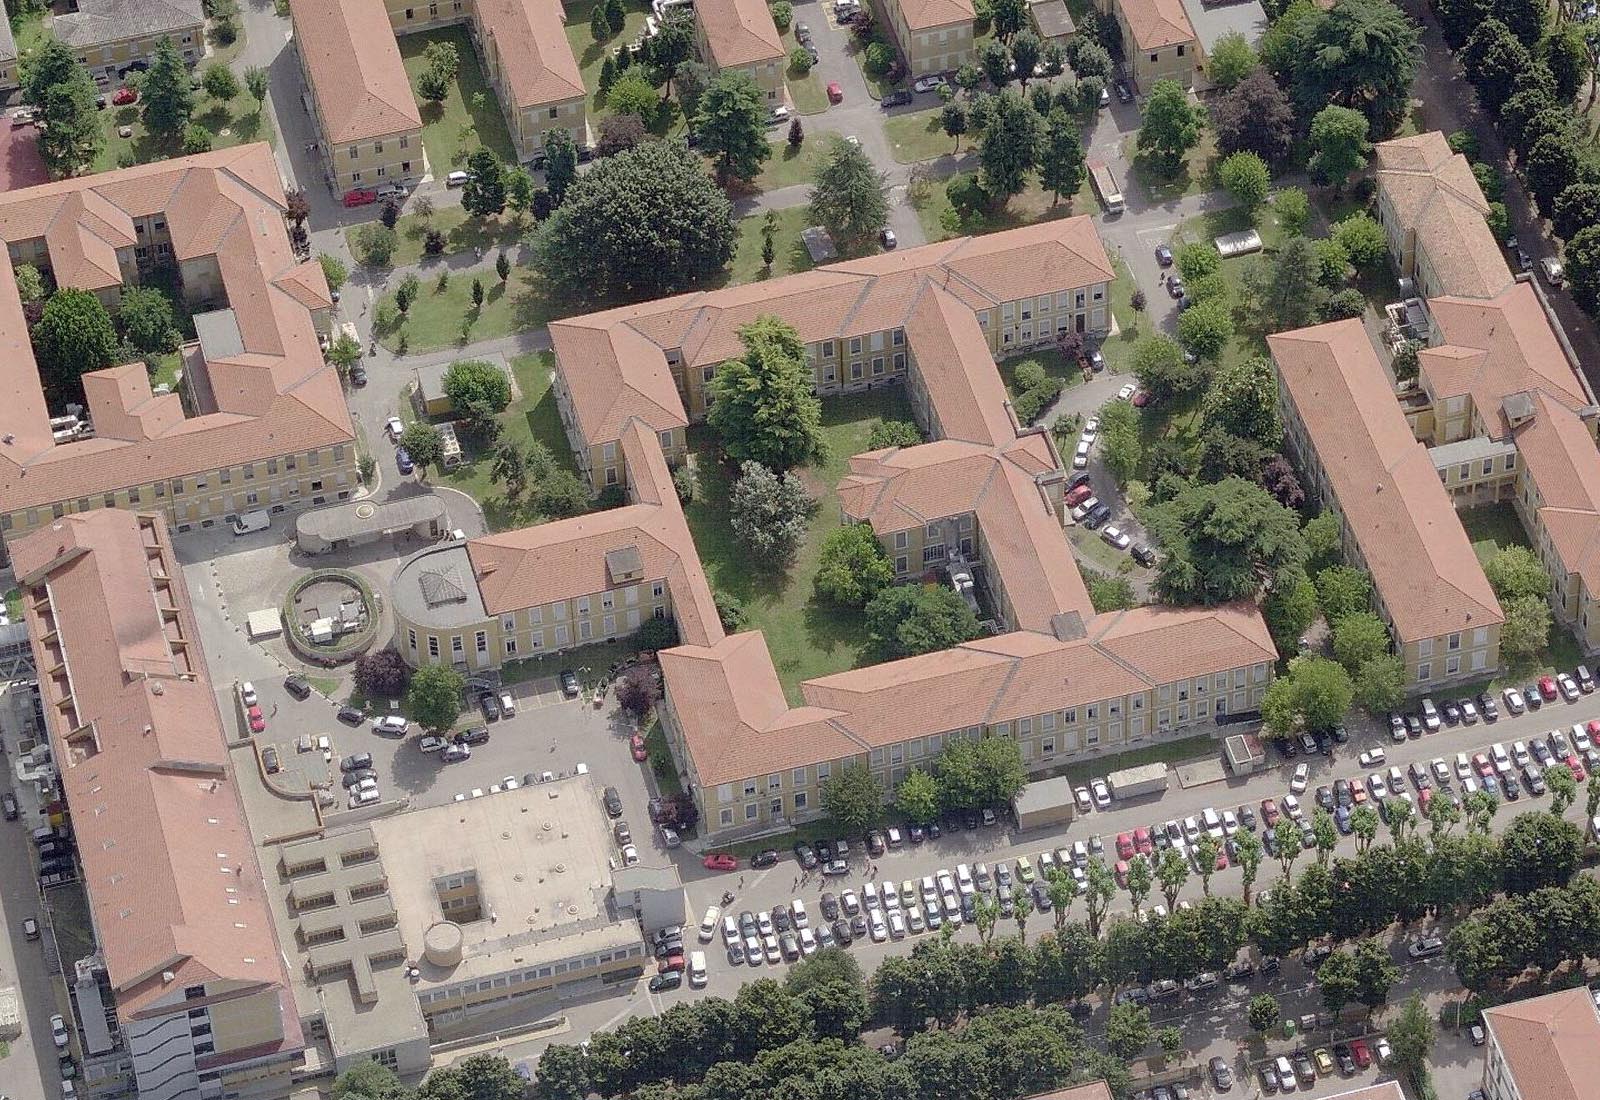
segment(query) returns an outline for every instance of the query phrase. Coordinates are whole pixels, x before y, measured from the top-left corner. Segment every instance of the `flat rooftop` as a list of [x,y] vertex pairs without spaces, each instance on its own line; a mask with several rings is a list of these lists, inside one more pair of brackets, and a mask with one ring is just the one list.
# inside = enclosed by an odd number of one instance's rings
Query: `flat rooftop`
[[[400,931],[422,973],[413,986],[420,993],[639,943],[642,936],[634,922],[618,920],[609,908],[611,835],[598,792],[587,776],[578,775],[378,820],[370,823],[381,852]],[[456,924],[446,920],[440,890],[468,875],[475,875],[478,919]],[[446,960],[453,948],[458,929],[460,961]]]
[[462,627],[483,621],[488,616],[465,544],[457,542],[432,546],[418,552],[402,562],[391,585],[391,598],[396,613],[408,621],[437,629]]

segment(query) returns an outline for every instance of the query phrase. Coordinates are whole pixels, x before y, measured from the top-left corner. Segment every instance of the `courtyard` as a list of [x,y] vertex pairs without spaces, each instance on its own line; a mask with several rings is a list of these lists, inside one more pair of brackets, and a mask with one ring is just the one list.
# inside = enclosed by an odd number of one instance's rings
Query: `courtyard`
[[444,99],[436,103],[419,99],[424,149],[431,171],[437,178],[462,165],[474,150],[486,147],[507,163],[515,163],[517,158],[494,90],[489,84],[465,26],[458,25],[404,35],[397,38],[405,68],[414,88],[424,68],[424,54],[430,43],[441,42],[455,46],[460,68]]
[[718,439],[707,427],[697,425],[689,431],[696,478],[695,499],[684,509],[712,589],[738,597],[747,611],[749,628],[763,632],[780,680],[791,702],[800,702],[800,681],[857,667],[867,662],[869,649],[862,613],[815,598],[813,584],[824,536],[842,523],[839,502],[833,491],[851,456],[866,451],[872,427],[883,420],[912,420],[909,404],[899,387],[822,400],[822,429],[826,458],[798,470],[816,504],[806,535],[788,568],[776,574],[753,560],[733,536],[726,509],[734,471],[720,462]]

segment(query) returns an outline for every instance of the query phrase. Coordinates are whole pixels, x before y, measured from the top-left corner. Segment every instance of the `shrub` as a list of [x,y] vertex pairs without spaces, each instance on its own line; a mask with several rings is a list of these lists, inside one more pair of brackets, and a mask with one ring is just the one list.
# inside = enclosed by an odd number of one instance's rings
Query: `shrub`
[[352,242],[358,259],[367,266],[380,267],[387,266],[391,261],[398,242],[395,231],[376,223],[368,223],[357,229]]
[[695,474],[691,467],[684,465],[674,470],[672,476],[676,493],[681,504],[687,504],[693,501],[695,492],[696,484]]
[[354,677],[356,688],[369,699],[382,698],[398,698],[405,694],[412,672],[395,649],[388,648],[377,652],[362,655],[355,662]]
[[802,75],[809,73],[814,63],[810,54],[804,47],[797,47],[792,52],[789,59],[790,69],[797,74]]
[[679,634],[675,625],[671,620],[650,618],[645,620],[633,637],[633,642],[639,650],[653,651],[672,647],[678,644]]
[[1040,387],[1046,383],[1048,376],[1044,366],[1036,360],[1029,359],[1015,367],[1014,378],[1017,388],[1025,391]]
[[894,62],[894,55],[892,50],[886,43],[874,41],[868,46],[866,52],[866,67],[868,72],[875,76],[885,76]]
[[789,0],[779,0],[771,6],[771,14],[775,25],[780,32],[787,30],[793,20],[793,9]]
[[714,600],[723,629],[730,632],[736,632],[743,629],[748,621],[748,616],[741,600],[736,596],[721,590],[714,590]]
[[868,450],[877,450],[893,446],[906,447],[919,445],[924,441],[921,433],[915,423],[902,420],[887,420],[874,424],[869,435]]
[[433,228],[425,230],[423,246],[424,255],[437,256],[444,252],[446,244],[445,235],[440,230]]

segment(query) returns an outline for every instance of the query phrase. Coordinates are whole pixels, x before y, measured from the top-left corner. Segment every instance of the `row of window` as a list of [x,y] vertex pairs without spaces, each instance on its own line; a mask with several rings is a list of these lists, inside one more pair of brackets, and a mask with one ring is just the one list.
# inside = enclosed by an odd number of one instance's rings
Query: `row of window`
[[517,986],[542,979],[591,970],[607,963],[642,956],[644,952],[643,944],[633,944],[616,950],[559,962],[495,977],[433,990],[421,991],[417,995],[419,1005],[427,1005]]
[[[604,615],[598,631],[591,620],[582,620],[577,623],[576,641],[580,644],[596,641],[614,640],[619,634],[619,621],[615,615]],[[567,623],[558,623],[553,629],[553,646],[560,650],[573,642],[574,636]],[[528,651],[535,652],[546,647],[546,632],[542,629],[534,629],[526,634]],[[453,635],[449,637],[452,663],[463,661],[465,653],[465,639],[463,635]],[[487,631],[476,631],[473,635],[473,649],[477,655],[486,655],[489,649]],[[426,635],[426,648],[430,659],[439,660],[441,653],[441,641],[439,635]],[[509,657],[517,655],[521,649],[519,638],[513,635],[503,638],[504,654]],[[629,611],[621,626],[623,631],[637,630],[640,624],[639,611]],[[416,653],[419,641],[415,628],[408,630],[408,643],[411,651]],[[666,619],[665,607],[657,605],[653,610],[653,617],[658,620]]]
[[[1487,651],[1477,650],[1470,655],[1468,669],[1473,672],[1482,672],[1488,670]],[[1461,660],[1459,656],[1449,656],[1444,663],[1444,678],[1451,678],[1461,672]],[[1424,661],[1418,664],[1417,683],[1425,683],[1433,679],[1433,662]]]

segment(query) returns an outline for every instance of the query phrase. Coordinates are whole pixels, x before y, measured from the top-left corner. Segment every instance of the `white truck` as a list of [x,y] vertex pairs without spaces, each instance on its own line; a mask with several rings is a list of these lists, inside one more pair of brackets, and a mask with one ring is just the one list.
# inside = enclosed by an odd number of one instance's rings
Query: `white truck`
[[1168,767],[1161,763],[1153,763],[1114,771],[1107,776],[1107,782],[1115,799],[1122,800],[1166,791],[1168,784]]
[[1088,166],[1092,183],[1107,214],[1121,214],[1125,208],[1124,199],[1117,185],[1109,165],[1102,161],[1090,161]]

